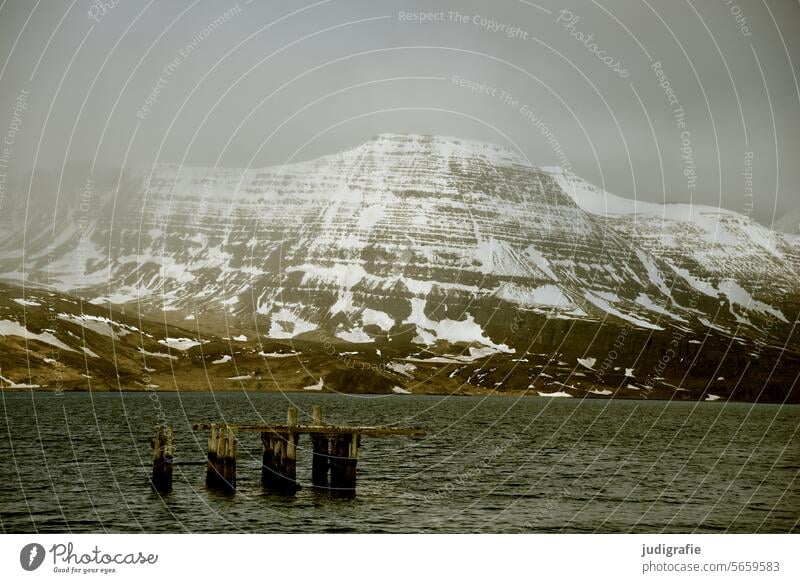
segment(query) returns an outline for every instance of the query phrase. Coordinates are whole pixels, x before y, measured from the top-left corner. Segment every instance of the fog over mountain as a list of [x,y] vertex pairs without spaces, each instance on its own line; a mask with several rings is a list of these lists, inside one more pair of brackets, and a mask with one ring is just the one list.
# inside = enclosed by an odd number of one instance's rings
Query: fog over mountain
[[78,2],[68,6],[7,2],[0,7],[2,140],[0,155],[0,340],[3,384],[15,388],[326,390],[353,392],[540,394],[562,396],[796,402],[799,301],[800,92],[792,66],[799,60],[800,10],[797,4],[579,2],[570,6],[525,2],[322,2],[301,5],[294,2],[175,2],[158,8],[126,2]]
[[257,167],[311,159],[359,145],[379,133],[443,135],[500,144],[543,166],[565,166],[589,181],[621,196],[656,202],[693,202],[743,212],[768,225],[799,205],[800,95],[793,68],[800,60],[800,8],[792,1],[742,7],[730,2],[691,3],[611,1],[568,5],[522,2],[354,0],[299,3],[283,0],[225,3],[189,0],[158,5],[80,1],[69,5],[5,1],[0,20],[0,49],[7,57],[0,68],[0,128],[3,134],[19,113],[8,166],[23,177],[21,196],[27,199],[26,173],[34,166],[59,171],[68,161],[85,161],[100,169],[166,162],[196,166]]

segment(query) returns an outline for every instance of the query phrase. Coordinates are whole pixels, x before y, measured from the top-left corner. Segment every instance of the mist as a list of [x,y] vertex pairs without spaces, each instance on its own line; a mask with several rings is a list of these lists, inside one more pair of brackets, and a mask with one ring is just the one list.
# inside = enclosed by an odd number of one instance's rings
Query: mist
[[734,209],[767,225],[797,206],[800,117],[800,93],[793,67],[800,59],[800,6],[786,2],[738,5],[732,2],[515,2],[322,1],[318,2],[112,2],[34,3],[11,0],[0,7],[0,124],[5,201],[29,197],[31,168],[57,172],[75,162],[96,170],[162,163],[253,168],[310,159],[356,146],[379,133],[434,134],[496,143],[520,152],[535,166],[562,166],[620,196],[650,201],[688,202]]

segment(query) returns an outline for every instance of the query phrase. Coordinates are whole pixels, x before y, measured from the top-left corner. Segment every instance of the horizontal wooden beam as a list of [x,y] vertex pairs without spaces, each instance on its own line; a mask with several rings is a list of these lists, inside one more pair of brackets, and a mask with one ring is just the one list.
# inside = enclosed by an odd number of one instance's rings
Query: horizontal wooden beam
[[[360,435],[373,437],[392,436],[422,437],[426,435],[426,430],[419,428],[409,428],[378,426],[347,426],[325,425],[289,425],[285,424],[275,425],[251,424],[225,424],[225,426],[240,432],[251,432],[284,434],[288,433],[326,435],[331,436],[356,433]],[[193,424],[193,430],[198,431],[210,430],[212,425],[219,426],[218,424],[202,423]]]

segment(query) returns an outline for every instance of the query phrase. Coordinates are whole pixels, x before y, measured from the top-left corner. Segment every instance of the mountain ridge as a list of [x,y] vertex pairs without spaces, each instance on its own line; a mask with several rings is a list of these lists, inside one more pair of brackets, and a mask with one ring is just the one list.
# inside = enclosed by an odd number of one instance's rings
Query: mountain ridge
[[252,170],[161,166],[124,173],[119,186],[93,182],[87,217],[63,219],[58,229],[29,237],[23,265],[21,238],[0,241],[0,271],[10,280],[26,275],[26,285],[49,286],[99,305],[131,306],[146,317],[179,325],[186,322],[219,335],[229,326],[275,341],[299,340],[311,334],[357,346],[403,344],[409,353],[430,350],[447,355],[448,345],[484,351],[508,362],[528,352],[531,338],[546,335],[553,341],[537,345],[537,351],[563,352],[552,334],[581,330],[566,339],[569,357],[603,361],[623,328],[654,346],[645,350],[648,369],[657,369],[658,355],[678,339],[686,358],[698,358],[688,340],[733,348],[744,355],[765,354],[759,345],[786,345],[791,353],[799,352],[793,324],[798,317],[798,242],[793,236],[776,233],[735,212],[704,207],[635,202],[612,195],[560,169],[534,167],[523,157],[496,145],[438,137],[383,134],[360,146],[310,161]]

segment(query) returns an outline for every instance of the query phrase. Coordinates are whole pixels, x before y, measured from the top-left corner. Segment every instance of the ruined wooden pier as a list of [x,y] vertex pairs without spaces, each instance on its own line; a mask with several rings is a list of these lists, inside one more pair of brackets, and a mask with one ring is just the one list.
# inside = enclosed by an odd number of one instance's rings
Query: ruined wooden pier
[[[236,488],[237,433],[250,432],[261,433],[262,456],[261,480],[264,488],[284,493],[293,493],[300,489],[296,476],[296,467],[299,436],[306,434],[310,436],[312,455],[312,486],[327,490],[333,495],[349,497],[355,494],[358,451],[363,437],[378,437],[397,436],[422,437],[426,433],[423,429],[388,426],[352,426],[323,424],[321,409],[319,405],[313,407],[311,425],[299,425],[297,408],[289,407],[286,424],[230,424],[200,423],[193,426],[194,431],[209,431],[207,462],[206,483],[209,488],[226,492],[234,492]],[[171,487],[171,448],[170,444],[170,461],[169,490],[163,487],[157,491],[169,491]],[[154,459],[154,488],[156,469],[156,455]]]

